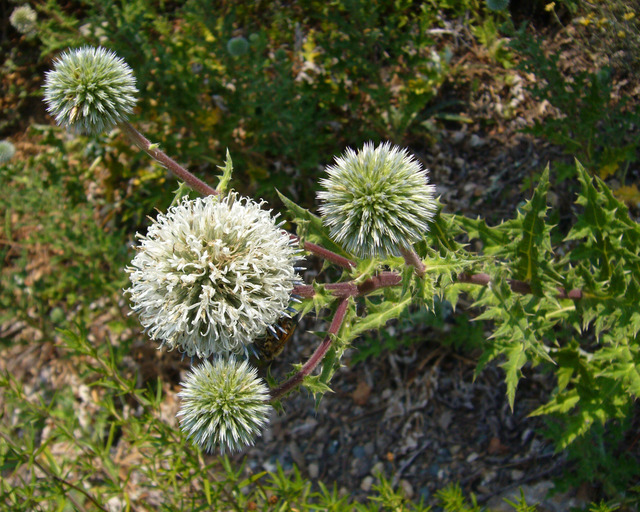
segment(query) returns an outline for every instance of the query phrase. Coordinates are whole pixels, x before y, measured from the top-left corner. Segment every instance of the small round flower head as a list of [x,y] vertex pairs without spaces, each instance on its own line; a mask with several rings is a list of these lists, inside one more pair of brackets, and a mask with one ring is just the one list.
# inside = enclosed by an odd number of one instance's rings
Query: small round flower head
[[15,152],[15,148],[13,144],[6,140],[2,140],[4,141],[0,141],[0,164],[4,163],[10,160],[14,156]]
[[136,101],[135,79],[129,66],[114,53],[103,48],[86,47],[68,51],[55,61],[53,70],[47,72],[44,87],[48,112],[54,116],[58,124],[86,134],[98,134],[125,120],[132,111]]
[[428,184],[428,175],[417,160],[402,149],[387,142],[375,148],[372,143],[365,144],[361,150],[356,152],[349,148],[342,157],[336,157],[334,165],[327,168],[328,177],[319,181],[324,189],[317,194],[322,203],[320,210],[324,223],[330,230],[331,237],[349,252],[363,258],[375,256],[386,257],[393,255],[398,256],[403,249],[411,249],[413,243],[422,239],[436,210],[436,203],[434,199],[435,187]]
[[19,33],[29,36],[36,34],[36,27],[37,13],[28,5],[23,5],[15,8],[9,18],[10,23]]
[[219,358],[212,363],[207,360],[193,370],[181,384],[183,389],[178,395],[182,401],[181,409],[178,414],[183,432],[205,451],[211,452],[218,448],[223,455],[225,451],[235,452],[253,444],[256,437],[267,423],[271,407],[268,403],[269,397],[269,390],[264,381],[257,376],[257,370],[244,361],[239,362],[232,358]]
[[249,43],[243,36],[238,36],[230,39],[227,43],[227,49],[230,54],[235,57],[243,55],[248,52],[249,48]]
[[287,307],[294,282],[298,279],[294,266],[299,250],[269,212],[261,209],[262,203],[257,203],[248,198],[240,198],[234,193],[221,200],[212,196],[182,202],[157,218],[149,228],[146,236],[141,236],[137,254],[128,269],[132,286],[128,289],[133,306],[150,337],[171,349],[177,348],[190,356],[207,357],[212,354],[246,353],[255,339],[266,334],[267,328],[276,322]]

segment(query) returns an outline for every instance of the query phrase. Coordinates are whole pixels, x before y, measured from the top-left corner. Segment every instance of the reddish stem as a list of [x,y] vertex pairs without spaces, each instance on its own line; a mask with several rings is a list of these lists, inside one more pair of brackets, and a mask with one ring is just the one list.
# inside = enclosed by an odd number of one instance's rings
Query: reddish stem
[[168,156],[162,151],[158,149],[129,123],[126,120],[118,125],[121,129],[137,147],[146,153],[152,158],[168,169],[181,180],[188,184],[192,188],[204,196],[214,195],[218,195],[219,192],[196,177],[191,173]]
[[[337,254],[323,247],[313,243],[306,241],[303,244],[303,249],[307,251],[333,263],[341,267],[348,269],[355,268],[356,264],[355,262]],[[290,234],[290,238],[299,242],[300,238],[296,235]]]
[[405,259],[405,263],[409,266],[414,266],[416,274],[420,277],[423,278],[426,272],[426,267],[414,250],[410,249],[401,249],[401,253]]
[[[458,275],[458,282],[462,282],[484,286],[486,286],[491,282],[491,278],[487,273],[473,274],[462,273]],[[508,282],[512,291],[522,294],[528,294],[532,293],[531,286],[525,282],[517,280],[509,279]],[[561,287],[557,287],[558,294],[558,298],[568,298],[574,300],[578,300],[583,298],[583,292],[579,289],[575,289],[568,291]]]
[[[401,281],[401,276],[394,272],[381,272],[381,273],[358,284],[354,281],[350,281],[338,283],[330,283],[325,285],[325,289],[331,291],[332,295],[342,298],[360,296],[368,294],[380,288],[399,285]],[[295,286],[292,293],[303,298],[310,298],[315,295],[315,291],[312,285],[299,285]]]
[[305,377],[311,374],[311,373],[325,356],[333,342],[332,336],[336,336],[344,320],[347,311],[348,301],[348,297],[344,297],[340,302],[335,313],[327,335],[309,359],[299,371],[276,389],[271,391],[271,402],[279,399],[291,391],[302,382]]

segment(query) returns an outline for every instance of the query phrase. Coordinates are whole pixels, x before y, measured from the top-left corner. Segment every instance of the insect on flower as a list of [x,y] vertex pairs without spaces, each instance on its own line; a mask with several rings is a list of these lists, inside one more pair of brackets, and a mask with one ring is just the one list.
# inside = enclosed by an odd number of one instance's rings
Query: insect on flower
[[255,341],[255,346],[262,360],[271,361],[277,357],[283,350],[286,344],[292,336],[296,328],[297,324],[294,319],[282,316],[267,335]]

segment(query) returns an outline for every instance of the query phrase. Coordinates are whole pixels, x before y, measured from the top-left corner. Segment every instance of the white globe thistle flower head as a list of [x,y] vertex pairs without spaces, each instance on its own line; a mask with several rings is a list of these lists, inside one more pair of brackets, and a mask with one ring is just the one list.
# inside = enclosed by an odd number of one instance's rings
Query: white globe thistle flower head
[[294,264],[298,258],[299,250],[296,244],[270,214],[261,208],[264,202],[257,203],[233,193],[222,199],[213,196],[183,201],[165,214],[159,214],[144,236],[139,235],[138,252],[127,269],[132,285],[127,291],[143,326],[152,339],[160,341],[161,345],[203,358],[216,354],[247,354],[254,340],[266,334],[268,327],[275,323],[287,308],[294,283],[298,278]]
[[15,147],[10,141],[6,140],[2,140],[0,143],[0,164],[4,163],[10,160],[15,154]]
[[375,148],[373,143],[368,143],[358,152],[348,148],[343,156],[335,158],[335,164],[327,168],[328,177],[319,181],[323,189],[317,195],[322,204],[319,209],[325,225],[329,228],[331,237],[349,252],[363,258],[378,256],[383,258],[400,255],[402,250],[410,250],[413,244],[422,239],[436,211],[435,186],[428,184],[428,173],[413,156],[403,149],[386,142]]
[[102,48],[85,47],[66,52],[54,62],[54,69],[46,73],[44,89],[44,97],[48,112],[55,117],[57,124],[85,134],[97,134],[110,129],[117,124],[126,120],[135,107],[137,90],[131,68],[113,52]]
[[22,34],[29,36],[35,35],[36,29],[37,13],[28,5],[23,5],[15,8],[9,18],[10,23],[16,30]]
[[261,433],[269,418],[271,407],[268,403],[270,397],[268,388],[262,379],[258,378],[257,371],[245,361],[239,362],[232,358],[218,358],[212,363],[207,360],[191,371],[182,384],[182,391],[177,394],[182,400],[181,408],[177,415],[180,419],[181,428],[183,432],[205,451],[211,452],[218,448],[223,455],[226,449],[233,453],[253,444],[255,437]]

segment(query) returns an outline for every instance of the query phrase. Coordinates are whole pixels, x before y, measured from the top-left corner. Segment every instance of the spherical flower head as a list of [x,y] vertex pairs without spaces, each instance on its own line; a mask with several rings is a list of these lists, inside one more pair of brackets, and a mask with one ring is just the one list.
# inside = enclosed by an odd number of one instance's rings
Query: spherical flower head
[[128,269],[132,285],[128,290],[133,306],[150,337],[171,349],[177,348],[190,356],[207,357],[212,354],[247,354],[254,340],[266,334],[267,328],[276,322],[288,305],[294,281],[298,280],[294,266],[300,250],[267,210],[262,209],[263,202],[257,203],[248,198],[240,198],[234,193],[222,199],[213,196],[184,201],[160,216],[149,228],[146,236],[141,236],[137,254]]
[[71,128],[80,133],[97,134],[110,129],[117,124],[124,121],[133,110],[136,100],[135,78],[129,66],[114,53],[103,48],[84,47],[66,52],[54,62],[54,69],[46,73],[44,89],[48,112],[54,116],[58,124]]
[[375,148],[372,143],[367,143],[358,153],[349,148],[342,157],[337,157],[334,165],[327,168],[328,177],[319,181],[324,189],[317,194],[322,203],[320,210],[325,225],[329,228],[331,237],[349,252],[363,258],[378,256],[385,258],[391,255],[398,256],[402,250],[410,250],[413,244],[422,238],[436,211],[435,187],[428,184],[428,172],[422,169],[419,162],[405,150],[386,142]]
[[36,30],[37,13],[28,5],[23,5],[15,8],[9,18],[10,24],[19,32],[24,35],[31,36],[35,34]]
[[249,49],[249,43],[243,36],[238,36],[230,39],[227,43],[227,50],[231,55],[235,57],[243,55],[247,53]]
[[4,141],[0,141],[0,164],[4,163],[10,160],[14,156],[15,152],[15,148],[13,144],[6,140],[2,140]]
[[267,423],[271,407],[268,403],[269,397],[269,390],[264,381],[257,376],[257,370],[244,361],[238,362],[232,357],[218,359],[212,363],[207,360],[192,371],[181,384],[183,389],[178,395],[182,401],[181,409],[178,414],[183,432],[205,451],[211,452],[218,448],[223,455],[227,448],[232,453],[254,444],[254,440]]

